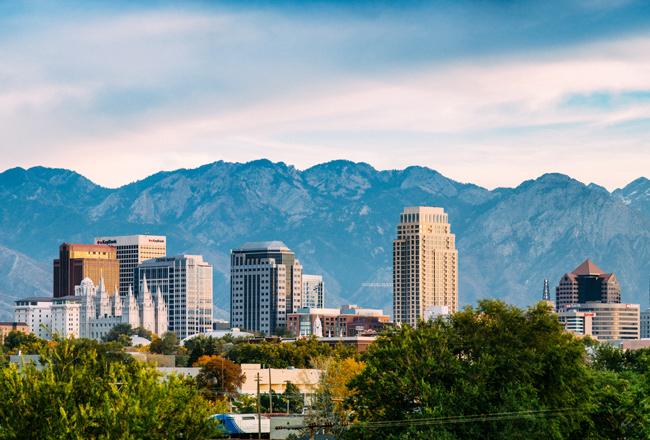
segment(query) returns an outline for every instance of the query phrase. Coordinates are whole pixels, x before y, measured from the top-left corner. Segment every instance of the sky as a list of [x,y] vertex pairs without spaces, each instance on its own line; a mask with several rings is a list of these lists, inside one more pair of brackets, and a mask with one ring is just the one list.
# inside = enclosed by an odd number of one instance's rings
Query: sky
[[512,187],[551,171],[614,190],[642,176],[650,178],[650,8],[642,2],[606,0],[319,2],[286,1],[82,2],[0,0],[0,172],[15,167],[43,166],[75,170],[99,185],[116,188],[163,170],[190,168],[217,161],[242,162],[265,158],[303,169],[338,158],[367,163],[378,169],[401,169],[414,165],[429,167],[452,179],[489,188]]

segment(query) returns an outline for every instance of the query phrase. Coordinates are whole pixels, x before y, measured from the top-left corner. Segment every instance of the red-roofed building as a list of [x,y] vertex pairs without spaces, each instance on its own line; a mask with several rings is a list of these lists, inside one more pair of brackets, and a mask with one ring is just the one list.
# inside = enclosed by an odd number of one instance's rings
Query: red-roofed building
[[617,277],[612,273],[606,274],[592,262],[588,259],[572,272],[564,274],[556,290],[556,309],[558,313],[565,311],[573,304],[582,304],[590,302],[609,303],[621,303],[621,289]]

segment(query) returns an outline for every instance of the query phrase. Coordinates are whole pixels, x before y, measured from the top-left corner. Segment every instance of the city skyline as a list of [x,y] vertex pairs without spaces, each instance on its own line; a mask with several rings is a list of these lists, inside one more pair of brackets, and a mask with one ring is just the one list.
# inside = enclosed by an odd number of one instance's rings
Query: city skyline
[[258,2],[246,5],[223,1],[174,4],[80,3],[11,3],[0,6],[0,52],[3,56],[0,135],[5,140],[0,168],[43,166],[73,169],[102,186],[117,187],[164,170],[195,167],[216,161],[245,162],[262,158],[294,164],[299,170],[338,158],[367,163],[379,169],[402,169],[410,165],[424,165],[458,181],[489,187],[513,186],[548,172],[561,172],[585,183],[598,183],[611,191],[641,176],[650,177],[646,122],[650,114],[649,12],[640,2],[456,2],[445,1],[420,3]]

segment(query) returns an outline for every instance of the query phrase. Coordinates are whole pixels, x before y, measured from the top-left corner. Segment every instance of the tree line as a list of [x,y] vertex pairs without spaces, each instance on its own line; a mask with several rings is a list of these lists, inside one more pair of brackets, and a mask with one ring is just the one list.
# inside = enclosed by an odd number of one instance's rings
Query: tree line
[[481,300],[476,307],[469,307],[444,319],[421,323],[415,328],[404,326],[391,330],[372,344],[364,357],[365,368],[346,384],[354,393],[345,404],[354,423],[345,435],[352,439],[463,439],[470,438],[493,439],[649,439],[650,432],[650,350],[625,351],[607,344],[599,344],[589,337],[579,338],[565,331],[548,306],[541,303],[524,310],[495,300]]
[[[542,303],[523,309],[494,300],[484,300],[444,319],[419,323],[416,328],[406,325],[387,330],[362,354],[344,346],[330,347],[313,338],[289,343],[234,344],[233,338],[220,339],[198,336],[180,346],[172,333],[153,337],[148,351],[186,356],[184,363],[202,368],[196,380],[177,377],[162,381],[154,368],[140,363],[124,352],[124,338],[106,342],[74,339],[43,341],[32,335],[9,334],[4,340],[4,353],[35,351],[49,368],[40,371],[30,365],[23,370],[5,364],[0,371],[0,396],[6,403],[0,411],[0,438],[55,438],[38,429],[39,423],[50,424],[60,438],[138,438],[142,432],[166,431],[164,436],[147,438],[209,438],[208,414],[228,411],[231,404],[238,412],[257,412],[257,401],[250,397],[236,395],[244,380],[241,363],[258,363],[274,368],[317,368],[323,372],[306,401],[295,384],[288,384],[285,392],[261,396],[261,412],[269,411],[272,398],[274,412],[300,413],[307,402],[304,422],[346,439],[462,439],[469,438],[504,439],[649,439],[650,431],[650,349],[627,351],[565,332],[550,308]],[[140,408],[166,422],[155,426],[131,408]],[[110,427],[111,436],[100,434],[98,426]],[[159,407],[155,408],[151,396],[157,396]],[[112,410],[108,401],[116,400]]]

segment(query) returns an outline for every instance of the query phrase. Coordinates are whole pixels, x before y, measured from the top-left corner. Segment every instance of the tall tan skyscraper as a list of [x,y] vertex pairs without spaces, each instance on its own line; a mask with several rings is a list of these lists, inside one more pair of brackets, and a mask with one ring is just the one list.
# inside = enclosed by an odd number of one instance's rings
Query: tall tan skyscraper
[[431,306],[448,306],[450,312],[456,312],[458,308],[458,287],[457,274],[458,270],[457,253],[455,249],[455,235],[450,233],[450,226],[447,215],[441,207],[406,207],[400,217],[397,229],[397,239],[393,241],[393,286],[394,300],[393,304],[394,322],[415,325],[418,320],[423,318],[425,310]]

